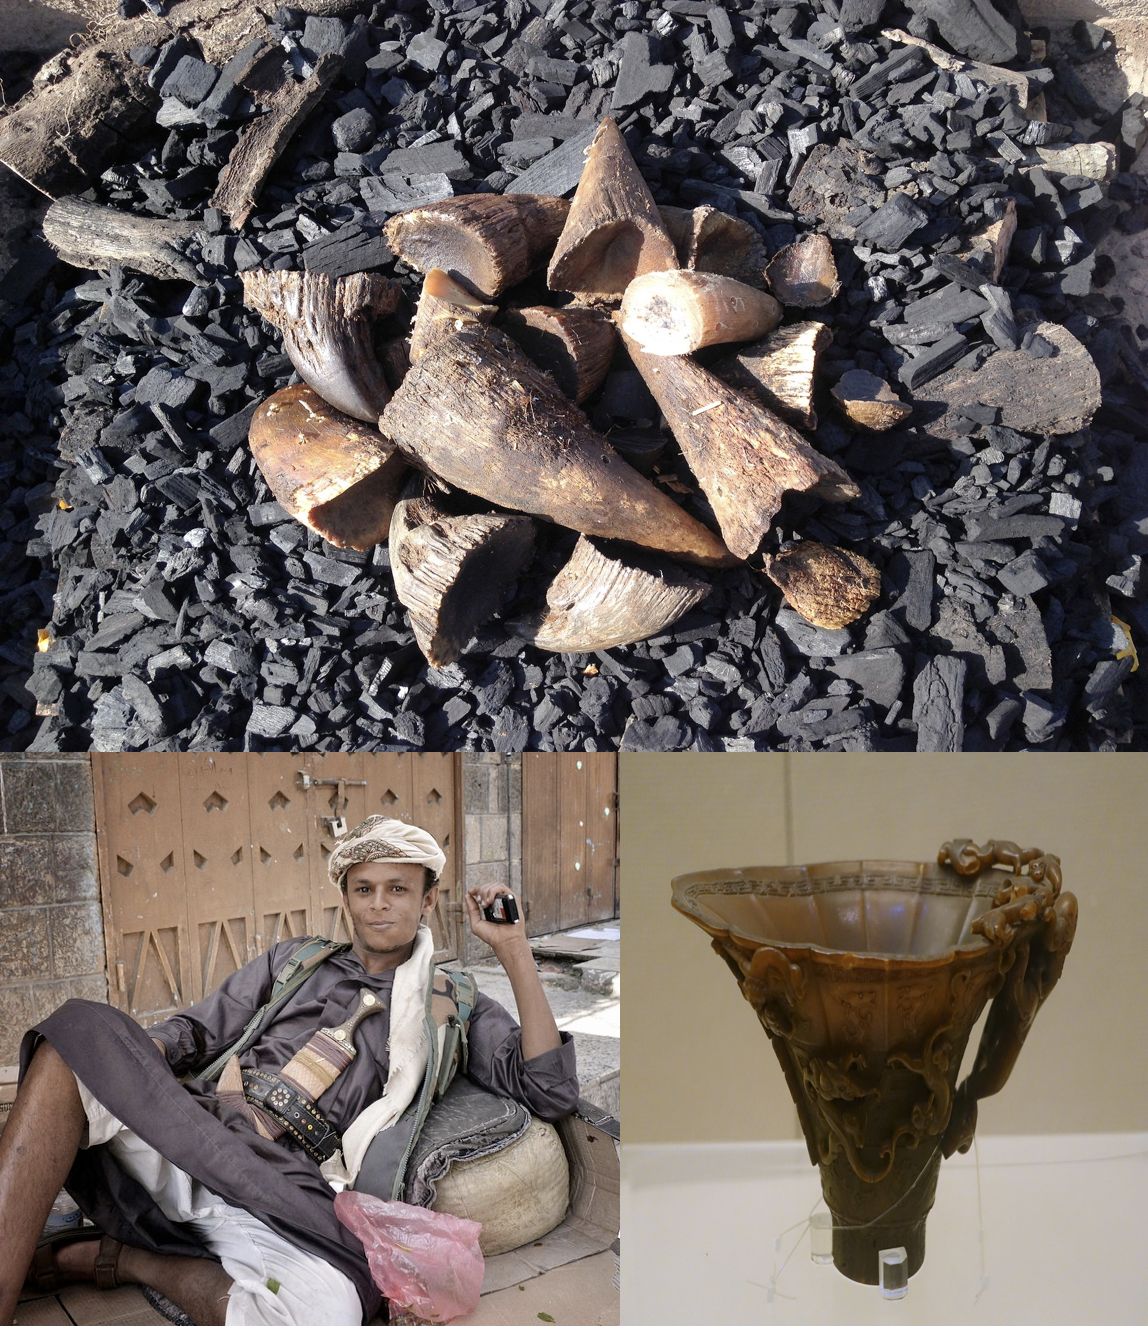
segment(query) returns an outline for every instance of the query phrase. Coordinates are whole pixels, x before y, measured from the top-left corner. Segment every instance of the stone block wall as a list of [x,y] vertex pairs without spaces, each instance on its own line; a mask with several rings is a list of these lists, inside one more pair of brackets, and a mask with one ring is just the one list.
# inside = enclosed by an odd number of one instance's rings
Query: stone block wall
[[91,769],[87,756],[32,756],[0,755],[0,1066],[15,1063],[22,1032],[72,996],[106,1001],[105,950],[97,868]]
[[[463,755],[463,768],[465,832],[463,881],[466,887],[488,883],[505,884],[517,894],[521,889],[522,867],[522,767],[520,755],[476,754]],[[464,919],[465,949],[462,960],[472,962],[489,955],[489,947],[473,938]]]

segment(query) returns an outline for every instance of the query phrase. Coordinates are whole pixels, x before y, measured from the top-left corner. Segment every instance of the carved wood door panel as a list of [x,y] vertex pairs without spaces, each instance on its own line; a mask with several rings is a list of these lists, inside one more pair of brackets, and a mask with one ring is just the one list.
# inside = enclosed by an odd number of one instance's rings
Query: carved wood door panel
[[607,754],[522,755],[522,893],[527,906],[527,926],[532,936],[612,918],[617,914],[617,756]]
[[326,861],[340,833],[372,813],[382,813],[424,826],[442,842],[448,859],[432,927],[440,960],[460,952],[461,912],[455,894],[455,816],[459,810],[457,757],[437,755],[92,755],[110,998],[146,1025],[196,1001],[245,962],[284,938],[317,933],[345,939],[350,934],[339,894],[326,878]]

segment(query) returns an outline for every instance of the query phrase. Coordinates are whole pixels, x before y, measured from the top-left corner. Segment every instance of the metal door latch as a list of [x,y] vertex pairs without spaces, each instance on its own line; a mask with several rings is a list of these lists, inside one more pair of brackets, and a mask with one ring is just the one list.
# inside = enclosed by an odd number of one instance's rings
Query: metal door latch
[[339,838],[345,836],[348,831],[348,824],[346,818],[339,816],[337,817],[322,817],[323,824],[327,826],[328,831],[332,837]]
[[366,780],[332,779],[325,779],[315,778],[302,771],[298,771],[301,788],[305,790],[314,787],[364,787],[368,785]]

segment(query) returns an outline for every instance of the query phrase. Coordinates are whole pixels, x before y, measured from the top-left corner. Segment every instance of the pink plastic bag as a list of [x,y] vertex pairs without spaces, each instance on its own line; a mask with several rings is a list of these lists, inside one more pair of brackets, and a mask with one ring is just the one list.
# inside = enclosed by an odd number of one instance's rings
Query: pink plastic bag
[[361,1192],[343,1191],[333,1199],[338,1219],[363,1243],[373,1279],[388,1300],[429,1322],[446,1322],[471,1313],[478,1304],[484,1273],[484,1261],[477,1242],[482,1226],[476,1222],[398,1202],[387,1202]]

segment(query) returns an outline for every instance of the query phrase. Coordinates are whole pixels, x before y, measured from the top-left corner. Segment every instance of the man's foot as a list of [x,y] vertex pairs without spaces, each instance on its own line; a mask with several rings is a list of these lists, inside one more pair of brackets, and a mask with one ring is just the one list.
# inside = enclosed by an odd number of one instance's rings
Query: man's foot
[[122,1245],[110,1237],[97,1233],[69,1234],[66,1238],[40,1243],[25,1283],[25,1291],[46,1294],[54,1293],[68,1284],[80,1282],[95,1282],[100,1289],[114,1288],[120,1283],[117,1272],[119,1255]]

